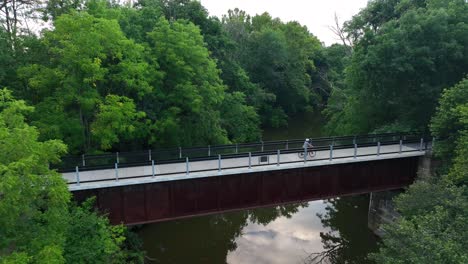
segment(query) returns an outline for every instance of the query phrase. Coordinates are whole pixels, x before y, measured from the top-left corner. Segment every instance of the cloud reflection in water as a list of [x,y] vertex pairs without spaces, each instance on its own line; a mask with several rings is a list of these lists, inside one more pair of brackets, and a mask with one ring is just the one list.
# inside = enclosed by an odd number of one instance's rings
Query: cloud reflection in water
[[242,235],[236,238],[237,248],[233,251],[228,253],[227,262],[232,264],[241,263],[303,263],[303,261],[310,253],[323,251],[320,233],[330,231],[330,229],[323,226],[317,215],[325,210],[326,204],[322,201],[314,201],[308,203],[308,207],[300,208],[298,212],[294,214],[289,218],[282,216],[265,225],[254,223],[250,220],[247,226],[243,228]]

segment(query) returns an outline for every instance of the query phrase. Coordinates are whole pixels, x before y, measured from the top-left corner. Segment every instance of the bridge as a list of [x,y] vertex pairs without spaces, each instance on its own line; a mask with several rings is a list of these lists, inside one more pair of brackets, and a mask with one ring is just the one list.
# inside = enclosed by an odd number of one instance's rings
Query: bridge
[[97,196],[97,208],[108,213],[112,223],[138,224],[241,209],[312,200],[338,196],[401,188],[409,184],[414,180],[418,166],[418,159],[432,148],[431,141],[416,134],[377,134],[371,135],[320,138],[312,139],[314,155],[304,155],[308,151],[302,148],[303,140],[288,140],[187,148],[181,148],[97,155],[70,156],[65,158],[59,169],[67,182],[76,200],[81,201],[92,196]]

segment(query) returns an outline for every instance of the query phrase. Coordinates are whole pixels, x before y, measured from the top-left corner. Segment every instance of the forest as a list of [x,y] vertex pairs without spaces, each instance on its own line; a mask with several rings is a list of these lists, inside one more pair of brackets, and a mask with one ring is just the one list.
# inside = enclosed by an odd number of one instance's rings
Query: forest
[[[263,128],[285,127],[289,118],[301,113],[323,114],[327,121],[325,129],[328,135],[351,135],[372,133],[418,131],[435,137],[434,159],[440,164],[432,178],[417,182],[395,200],[402,218],[388,227],[379,252],[369,256],[378,263],[468,263],[468,191],[466,187],[468,179],[468,2],[464,0],[372,0],[350,20],[333,28],[341,43],[326,46],[304,26],[297,22],[285,22],[266,13],[253,15],[234,8],[221,17],[212,17],[200,2],[191,0],[139,0],[132,4],[113,0],[5,0],[0,3],[0,169],[0,263],[142,263],[143,257],[138,240],[123,226],[111,226],[107,218],[93,210],[92,200],[80,206],[74,203],[60,174],[48,167],[65,155],[138,150],[149,148],[237,143],[261,140]],[[76,233],[87,234],[77,238]]]

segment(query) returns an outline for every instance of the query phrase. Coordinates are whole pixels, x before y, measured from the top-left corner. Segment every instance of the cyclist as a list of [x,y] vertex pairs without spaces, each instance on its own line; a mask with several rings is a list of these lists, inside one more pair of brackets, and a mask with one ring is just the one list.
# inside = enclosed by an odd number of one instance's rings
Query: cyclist
[[[307,149],[307,152],[310,157],[314,157],[316,153],[312,150],[313,146],[311,143],[309,138],[306,138],[303,145],[303,149]],[[305,150],[303,151],[298,152],[299,158],[304,158]]]
[[310,139],[308,138],[306,138],[304,144],[303,143],[303,148],[307,148],[308,149],[313,147],[314,146],[310,143]]

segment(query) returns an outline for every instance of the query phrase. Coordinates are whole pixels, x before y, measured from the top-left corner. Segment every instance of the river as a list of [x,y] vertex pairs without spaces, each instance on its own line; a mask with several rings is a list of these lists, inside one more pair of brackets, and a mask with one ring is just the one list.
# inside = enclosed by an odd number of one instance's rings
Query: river
[[[377,251],[377,239],[367,227],[367,219],[369,200],[369,194],[364,195],[350,196],[331,199],[233,212],[143,225],[138,230],[150,263],[166,263],[170,264],[187,263],[254,263],[258,264],[277,263],[373,263],[367,259],[368,253]],[[290,138],[321,137],[322,118],[310,114],[298,116],[290,120],[288,128],[278,129],[270,129],[264,132],[263,140],[273,140]]]

